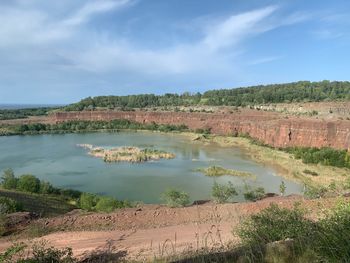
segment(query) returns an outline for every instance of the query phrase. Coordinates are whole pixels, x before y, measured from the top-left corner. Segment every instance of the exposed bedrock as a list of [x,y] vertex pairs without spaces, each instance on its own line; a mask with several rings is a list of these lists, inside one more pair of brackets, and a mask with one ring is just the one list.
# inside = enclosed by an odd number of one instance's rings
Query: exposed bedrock
[[291,117],[287,118],[281,114],[269,112],[250,110],[246,111],[229,113],[207,113],[163,112],[127,111],[93,111],[71,112],[56,112],[50,116],[51,120],[55,122],[61,122],[75,120],[103,120],[107,121],[117,119],[125,119],[142,123],[146,123],[171,124],[176,125],[185,124],[191,129],[211,129],[212,134],[225,135],[230,135],[240,133],[248,134],[252,137],[272,146],[279,147],[300,146],[319,147],[323,147],[327,146],[340,149],[350,149],[350,120],[324,120],[312,118],[300,117]]

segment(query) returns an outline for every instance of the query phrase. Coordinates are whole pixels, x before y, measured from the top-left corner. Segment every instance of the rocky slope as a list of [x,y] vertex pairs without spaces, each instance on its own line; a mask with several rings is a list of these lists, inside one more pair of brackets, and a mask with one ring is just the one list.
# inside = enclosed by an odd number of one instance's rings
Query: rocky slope
[[52,122],[61,122],[73,120],[102,120],[125,119],[141,123],[146,123],[171,124],[176,125],[185,124],[191,129],[210,129],[213,134],[224,135],[228,135],[247,134],[252,137],[272,146],[279,147],[301,146],[318,147],[323,147],[327,146],[339,149],[349,149],[350,145],[350,120],[342,120],[322,119],[306,117],[287,116],[279,113],[255,110],[240,110],[238,111],[217,113],[179,112],[119,111],[92,111],[70,112],[56,112],[49,117]]

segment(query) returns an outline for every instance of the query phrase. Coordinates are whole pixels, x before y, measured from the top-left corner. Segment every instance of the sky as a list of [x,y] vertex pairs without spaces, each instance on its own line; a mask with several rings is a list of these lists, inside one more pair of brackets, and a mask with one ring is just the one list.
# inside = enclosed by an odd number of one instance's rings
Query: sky
[[290,82],[301,80],[349,80],[350,42],[350,0],[344,0],[215,0],[50,0],[0,0],[0,104],[63,104],[75,102],[88,96],[151,93],[157,94],[191,92],[202,92],[209,89],[232,88],[251,85]]

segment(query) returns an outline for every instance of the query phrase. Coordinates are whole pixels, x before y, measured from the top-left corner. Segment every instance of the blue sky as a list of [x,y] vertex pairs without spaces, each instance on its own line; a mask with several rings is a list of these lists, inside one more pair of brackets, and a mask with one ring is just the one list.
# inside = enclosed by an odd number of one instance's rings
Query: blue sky
[[0,103],[68,103],[77,101],[87,96],[136,94],[141,93],[193,92],[260,84],[288,82],[300,80],[349,80],[350,42],[350,2],[346,0],[293,0],[287,1],[257,0],[75,0],[0,0]]

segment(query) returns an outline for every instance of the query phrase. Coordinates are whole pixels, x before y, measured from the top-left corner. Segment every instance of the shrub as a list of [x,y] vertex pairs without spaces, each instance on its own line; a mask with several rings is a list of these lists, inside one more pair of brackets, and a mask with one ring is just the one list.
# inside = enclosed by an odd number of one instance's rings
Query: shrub
[[286,185],[285,185],[284,181],[282,181],[279,187],[279,189],[281,196],[284,196],[285,194],[286,189]]
[[69,198],[78,199],[81,197],[82,193],[81,191],[70,189],[56,189],[59,194],[61,194],[61,195]]
[[36,262],[38,263],[42,262],[42,263],[46,262],[55,263],[72,263],[77,262],[75,258],[73,258],[73,253],[71,248],[67,248],[60,250],[53,247],[51,247],[47,248],[44,243],[38,243],[33,245],[32,250],[33,256],[28,263]]
[[319,224],[319,228],[313,237],[311,245],[316,252],[324,259],[324,262],[348,262],[350,258],[350,242],[349,238],[350,234],[350,204],[347,202],[341,202],[336,208],[329,211],[326,215],[324,219],[320,220]]
[[212,196],[215,202],[220,203],[224,203],[238,194],[233,185],[231,182],[227,182],[229,183],[225,185],[223,184],[219,184],[216,182],[214,182],[212,189]]
[[17,212],[22,210],[22,205],[16,201],[10,198],[6,197],[4,197],[0,196],[0,214],[5,214]]
[[251,244],[265,244],[276,241],[288,239],[286,238],[296,239],[300,241],[308,237],[311,232],[315,228],[315,224],[309,220],[304,218],[304,212],[296,206],[291,210],[279,207],[275,204],[271,204],[270,206],[259,213],[251,216],[248,220],[243,223],[238,231],[238,233],[244,243]]
[[177,189],[168,189],[163,193],[161,198],[162,198],[169,207],[183,207],[189,204],[189,196],[186,192],[175,190]]
[[27,247],[24,243],[14,244],[9,248],[2,254],[0,254],[0,262],[9,263],[17,262],[18,263],[72,263],[79,262],[73,257],[73,253],[71,248],[66,248],[61,250],[53,247],[46,247],[46,242],[42,242],[38,243],[34,243],[30,249],[32,251],[31,256],[24,252]]
[[3,188],[8,189],[16,189],[17,185],[17,183],[18,179],[16,178],[15,177],[14,173],[12,169],[8,169],[3,172],[3,176],[1,178],[1,183]]
[[99,197],[99,198],[95,207],[96,211],[103,212],[112,212],[118,208],[124,207],[122,206],[124,205],[120,202],[111,197],[106,197],[102,196],[104,197]]
[[304,196],[310,199],[314,199],[322,197],[327,193],[327,188],[323,187],[320,187],[320,188],[307,185],[304,185]]
[[23,175],[19,178],[17,186],[17,189],[23,191],[33,193],[38,193],[40,190],[40,181],[39,179],[32,175],[28,174],[29,175]]
[[247,186],[246,187],[246,192],[244,194],[244,198],[247,200],[252,201],[256,201],[262,199],[265,195],[265,189],[263,187],[259,187],[255,189],[252,189]]
[[[5,235],[6,234],[8,230],[8,226],[7,219],[5,214],[0,213],[0,237]],[[0,262],[2,262],[1,259],[1,255],[0,258]]]
[[24,259],[20,261],[19,257],[21,259],[24,253],[24,249],[26,248],[26,244],[25,246],[24,243],[20,243],[18,244],[14,244],[1,254],[0,255],[0,262],[9,263],[16,262],[15,260],[17,259],[17,262],[21,262],[25,263]]
[[40,193],[43,194],[51,194],[55,192],[55,188],[48,182],[42,181],[40,183]]
[[79,205],[81,209],[85,210],[90,211],[94,210],[95,205],[96,207],[97,201],[97,196],[89,193],[82,193],[79,200]]
[[322,148],[299,147],[291,148],[287,149],[287,151],[294,154],[295,158],[300,159],[305,163],[316,163],[314,164],[320,163],[324,165],[334,166],[339,167],[345,167],[350,168],[350,154],[345,150],[339,150],[326,147]]

